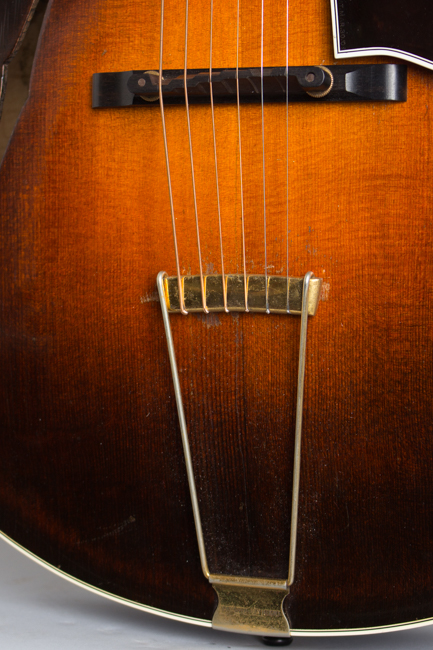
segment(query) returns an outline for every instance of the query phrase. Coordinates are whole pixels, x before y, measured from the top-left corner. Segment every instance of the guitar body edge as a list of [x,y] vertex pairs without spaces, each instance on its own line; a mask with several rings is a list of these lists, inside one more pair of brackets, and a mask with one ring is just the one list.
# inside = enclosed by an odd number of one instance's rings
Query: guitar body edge
[[[97,595],[107,599],[144,612],[179,622],[186,623],[208,628],[212,627],[212,622],[208,620],[185,616],[162,610],[116,596],[77,579],[46,562],[33,554],[4,534],[0,532],[0,538],[13,548],[28,558],[57,576],[69,582]],[[433,617],[424,620],[404,622],[395,625],[367,628],[319,630],[313,630],[291,629],[291,636],[317,637],[342,636],[353,636],[384,633],[418,628],[433,624]]]

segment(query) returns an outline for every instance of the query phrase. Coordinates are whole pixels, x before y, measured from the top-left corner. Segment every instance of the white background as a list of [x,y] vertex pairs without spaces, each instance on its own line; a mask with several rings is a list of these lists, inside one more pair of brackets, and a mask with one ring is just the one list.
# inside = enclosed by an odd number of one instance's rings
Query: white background
[[[51,573],[0,540],[0,649],[5,650],[108,650],[173,649],[177,648],[208,649],[266,648],[257,638],[219,632],[150,615],[113,602],[85,590]],[[321,638],[295,637],[290,650],[433,650],[433,625],[420,628],[382,634],[353,637]]]

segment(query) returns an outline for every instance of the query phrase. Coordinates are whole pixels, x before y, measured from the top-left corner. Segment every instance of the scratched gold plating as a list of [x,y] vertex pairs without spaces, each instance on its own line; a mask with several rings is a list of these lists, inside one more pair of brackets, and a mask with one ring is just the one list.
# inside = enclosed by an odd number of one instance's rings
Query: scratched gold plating
[[[203,301],[209,312],[221,312],[225,311],[224,297],[226,296],[228,311],[245,311],[245,305],[244,274],[231,275],[211,275],[203,276],[203,282],[205,294],[205,302],[202,298],[202,294],[200,276],[180,276],[185,308],[189,312],[203,312]],[[247,275],[247,301],[248,311],[266,313],[269,305],[269,313],[300,315],[302,310],[303,278],[279,276]],[[177,277],[166,277],[164,281],[165,299],[168,310],[172,313],[180,313],[179,286]],[[314,316],[317,310],[322,282],[319,278],[311,277],[308,295],[308,316]]]
[[289,623],[283,611],[283,603],[288,591],[272,589],[258,589],[253,587],[212,584],[218,596],[218,605],[211,624],[215,628],[233,632],[253,634],[257,635],[285,637],[290,636],[290,630]]
[[[168,278],[163,271],[156,277],[166,335],[182,440],[202,570],[204,575],[214,587],[219,600],[212,622],[213,627],[231,631],[269,636],[290,636],[290,627],[283,610],[283,602],[294,579],[297,535],[304,383],[308,314],[314,315],[317,308],[321,283],[309,271],[302,279],[277,276],[246,276],[242,275],[184,276]],[[295,313],[299,306],[301,317],[294,456],[288,580],[211,574],[208,565],[191,454],[169,315],[170,311],[180,312],[182,304],[188,311],[225,311],[226,304],[231,311],[249,310],[262,312]],[[310,305],[313,284],[315,297]],[[248,301],[246,305],[244,300],[246,294]]]

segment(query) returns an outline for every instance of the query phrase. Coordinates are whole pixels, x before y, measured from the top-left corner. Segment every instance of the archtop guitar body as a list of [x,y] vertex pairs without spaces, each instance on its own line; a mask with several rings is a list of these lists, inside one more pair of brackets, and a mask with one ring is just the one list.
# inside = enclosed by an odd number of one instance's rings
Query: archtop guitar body
[[[156,279],[161,271],[172,277],[235,276],[243,289],[245,277],[303,278],[308,271],[321,281],[316,314],[308,318],[294,580],[282,605],[292,634],[339,634],[389,629],[433,621],[432,214],[432,71],[408,63],[406,101],[376,101],[234,102],[163,105],[158,95],[127,107],[92,108],[92,75],[133,71],[151,72],[159,84],[159,70],[185,70],[222,69],[335,65],[329,1],[290,2],[288,14],[285,0],[189,0],[187,28],[185,0],[152,0],[52,0],[48,6],[34,64],[29,95],[2,163],[0,181],[1,374],[0,379],[0,529],[5,537],[60,573],[102,593],[149,611],[210,626],[218,599],[201,566],[168,349]],[[268,312],[264,309],[212,310],[169,315],[209,573],[277,582],[287,580],[293,512],[296,415],[301,315]],[[362,65],[397,61],[357,59],[349,62]],[[265,606],[254,614],[272,619]]]

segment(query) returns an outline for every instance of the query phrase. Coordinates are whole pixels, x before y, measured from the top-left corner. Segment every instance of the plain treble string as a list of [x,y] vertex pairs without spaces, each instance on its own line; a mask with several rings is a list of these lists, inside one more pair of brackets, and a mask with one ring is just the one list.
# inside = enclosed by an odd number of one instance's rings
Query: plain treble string
[[209,313],[207,308],[203,275],[199,227],[197,203],[193,156],[191,132],[189,106],[187,84],[187,62],[188,26],[188,0],[186,0],[185,21],[185,46],[184,75],[184,84],[185,102],[187,118],[191,171],[192,179],[193,196],[195,217],[198,255],[199,260],[200,280],[202,299],[202,306],[205,313]]
[[244,277],[244,291],[245,311],[248,312],[248,293],[246,267],[245,227],[244,220],[244,209],[243,186],[242,158],[241,135],[240,106],[239,70],[239,43],[240,21],[240,0],[237,0],[237,25],[236,48],[236,80],[237,102],[238,143],[239,153],[240,188],[241,202],[241,218],[242,240],[243,273]]
[[289,311],[289,233],[289,0],[286,0],[286,79],[286,239],[287,281],[287,299],[286,303],[288,313]]
[[265,277],[266,305],[266,313],[270,313],[269,307],[268,290],[268,280],[267,255],[266,222],[266,180],[265,157],[265,142],[264,119],[264,57],[264,0],[262,0],[261,7],[261,116],[262,138],[262,158],[263,180],[263,217],[264,239],[264,257],[265,261],[264,265]]
[[170,168],[168,150],[167,138],[165,121],[163,95],[162,91],[163,57],[164,16],[164,0],[161,0],[161,17],[160,40],[159,71],[159,98],[163,131],[163,136],[168,184],[170,205],[171,215],[175,254],[177,278],[181,313],[185,315],[188,313],[185,309],[180,270],[175,220]]
[[219,229],[221,263],[221,270],[223,290],[224,309],[227,313],[229,312],[227,304],[227,291],[225,279],[223,245],[222,233],[221,214],[219,189],[218,168],[217,157],[216,136],[215,127],[214,104],[212,78],[212,63],[213,41],[213,0],[211,0],[210,34],[209,76],[210,84],[210,96],[212,120],[213,139],[214,155],[215,173],[216,187],[217,205]]

